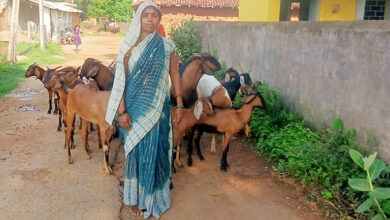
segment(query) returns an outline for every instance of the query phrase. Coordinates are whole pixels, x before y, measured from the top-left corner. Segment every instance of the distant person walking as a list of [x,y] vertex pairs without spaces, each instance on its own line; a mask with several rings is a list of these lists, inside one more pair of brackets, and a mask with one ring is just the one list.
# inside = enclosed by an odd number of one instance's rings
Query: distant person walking
[[74,44],[76,45],[76,49],[74,50],[78,51],[79,50],[78,47],[81,43],[80,32],[81,32],[80,27],[80,25],[76,25],[74,28],[73,35],[74,33]]
[[59,34],[58,39],[60,44],[65,44],[65,32],[66,34],[65,21],[63,19],[62,15],[59,16],[58,27],[58,32]]

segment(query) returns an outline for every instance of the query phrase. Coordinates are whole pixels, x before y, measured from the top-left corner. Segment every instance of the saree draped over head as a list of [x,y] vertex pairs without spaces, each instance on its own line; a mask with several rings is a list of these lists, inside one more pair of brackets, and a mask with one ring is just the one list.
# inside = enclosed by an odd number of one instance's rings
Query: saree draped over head
[[145,209],[144,217],[148,218],[152,215],[157,218],[171,206],[169,187],[171,172],[170,168],[173,144],[170,111],[169,89],[170,79],[169,73],[170,55],[175,46],[168,40],[159,36],[156,31],[148,35],[133,51],[128,62],[129,71],[125,73],[123,60],[127,52],[136,44],[141,32],[141,15],[144,9],[151,6],[161,11],[154,3],[146,2],[140,5],[128,30],[119,52],[113,87],[107,108],[106,121],[111,125],[115,117],[122,96],[124,93],[126,110],[129,114],[132,122],[130,130],[120,129],[124,139],[124,146],[126,158],[126,163],[124,173],[124,203],[131,206],[137,205],[139,209]]

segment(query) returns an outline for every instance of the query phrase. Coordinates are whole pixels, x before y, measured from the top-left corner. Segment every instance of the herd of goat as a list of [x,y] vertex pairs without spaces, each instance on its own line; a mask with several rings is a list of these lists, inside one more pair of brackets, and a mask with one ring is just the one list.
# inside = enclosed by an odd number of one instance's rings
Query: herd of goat
[[[187,137],[188,145],[187,149],[188,155],[187,165],[192,166],[192,142],[194,141],[200,161],[204,159],[199,146],[200,138],[204,132],[212,133],[211,151],[215,153],[215,133],[223,134],[222,144],[223,153],[221,161],[221,170],[226,171],[228,167],[227,156],[230,141],[233,136],[243,130],[248,128],[248,124],[254,107],[264,107],[264,100],[258,92],[254,94],[247,94],[251,89],[252,81],[248,73],[239,74],[233,69],[226,70],[225,80],[219,81],[211,74],[220,69],[220,63],[209,54],[205,53],[194,54],[192,60],[186,63],[180,63],[179,66],[184,106],[181,123],[173,123],[173,130],[175,154],[174,164],[179,167],[183,166],[180,160],[180,143],[183,137]],[[49,94],[49,107],[48,114],[52,113],[52,101],[54,96],[54,113],[59,115],[57,131],[61,131],[63,122],[65,127],[65,145],[68,155],[68,163],[72,163],[71,151],[74,147],[73,134],[76,114],[80,116],[82,144],[87,157],[90,158],[90,149],[88,143],[88,128],[93,131],[93,124],[97,125],[97,132],[99,136],[99,149],[103,147],[104,157],[104,169],[109,174],[113,173],[108,158],[109,148],[108,144],[115,130],[115,125],[109,125],[105,120],[106,110],[114,79],[116,66],[116,59],[107,67],[98,59],[87,58],[81,67],[57,67],[51,70],[48,66],[46,70],[35,64],[30,65],[26,72],[25,76],[30,77],[34,76],[43,83]],[[232,109],[232,101],[239,91],[246,92],[242,107],[238,109]],[[171,98],[172,103],[171,114],[175,115],[175,99]]]

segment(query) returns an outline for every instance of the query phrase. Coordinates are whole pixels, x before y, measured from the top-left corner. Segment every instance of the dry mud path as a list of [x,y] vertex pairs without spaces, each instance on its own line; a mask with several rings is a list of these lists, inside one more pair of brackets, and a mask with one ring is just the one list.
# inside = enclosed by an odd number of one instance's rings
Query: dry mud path
[[[89,137],[92,158],[88,160],[82,150],[80,134],[77,129],[75,136],[76,149],[72,150],[74,163],[70,165],[66,162],[66,152],[64,148],[64,133],[56,131],[59,116],[47,114],[48,106],[48,95],[40,81],[30,78],[19,84],[19,88],[0,100],[0,219],[86,219],[97,220],[126,219],[143,219],[131,216],[128,206],[122,206],[122,186],[120,185],[124,158],[123,153],[116,139],[111,143],[110,160],[113,165],[114,175],[106,175],[103,168],[103,152],[98,149],[96,132],[92,132]],[[219,163],[222,149],[218,148],[216,155],[209,153],[210,136],[204,135],[202,147],[206,161],[199,161],[195,154],[193,167],[179,168],[177,173],[173,176],[174,189],[172,191],[172,208],[161,217],[161,219],[193,220],[198,219],[247,219],[322,219],[320,210],[313,204],[307,201],[294,187],[284,183],[272,175],[270,164],[250,150],[247,144],[240,137],[232,142],[228,159],[230,167],[227,173],[219,171]],[[108,34],[101,36],[85,36],[79,53],[73,52],[74,46],[69,45],[63,46],[65,57],[63,65],[80,66],[87,57],[93,57],[101,60],[106,64],[110,63],[116,56],[123,37]],[[182,153],[183,163],[185,158],[185,149]],[[219,137],[216,143],[220,143]]]

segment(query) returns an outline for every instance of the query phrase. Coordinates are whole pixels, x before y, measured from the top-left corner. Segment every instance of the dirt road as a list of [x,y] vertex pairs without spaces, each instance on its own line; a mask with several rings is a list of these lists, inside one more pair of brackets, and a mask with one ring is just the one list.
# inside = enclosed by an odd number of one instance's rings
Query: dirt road
[[[122,177],[123,151],[115,140],[111,144],[110,158],[114,171],[114,175],[106,175],[103,168],[103,152],[98,149],[96,132],[90,133],[89,140],[92,152],[90,161],[86,158],[81,148],[81,139],[78,130],[75,137],[76,147],[72,152],[74,163],[70,166],[66,161],[66,153],[64,149],[64,133],[56,131],[58,116],[47,114],[48,104],[48,96],[40,81],[30,78],[19,84],[19,88],[0,100],[0,219],[91,219],[95,220],[128,219],[141,219],[141,217],[132,217],[129,208],[122,205],[120,181]],[[221,148],[214,154],[209,154],[210,137],[204,134],[202,146],[206,161],[200,161],[194,155],[194,166],[177,169],[178,173],[173,176],[174,188],[172,192],[173,207],[160,219],[186,220],[205,219],[268,219],[322,219],[316,206],[306,201],[293,187],[281,182],[271,174],[271,165],[248,148],[248,144],[238,138],[232,142],[228,159],[230,167],[227,173],[219,171],[219,163],[221,155]],[[107,64],[115,58],[123,38],[115,35],[106,35],[102,36],[85,36],[79,53],[73,52],[74,46],[63,46],[66,58],[63,65],[80,66],[86,57],[93,57],[101,60]],[[181,157],[185,159],[185,150]]]

